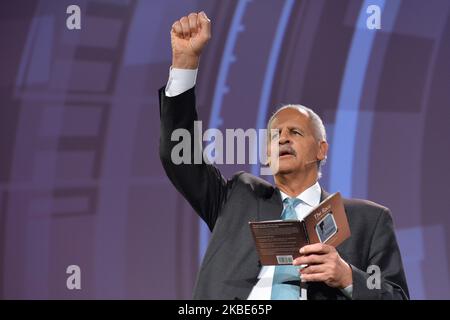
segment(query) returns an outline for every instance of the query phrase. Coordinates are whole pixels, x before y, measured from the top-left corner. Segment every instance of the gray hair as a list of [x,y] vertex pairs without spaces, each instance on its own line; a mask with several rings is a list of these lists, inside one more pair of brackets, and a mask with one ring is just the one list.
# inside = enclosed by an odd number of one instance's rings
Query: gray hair
[[[307,113],[311,121],[314,136],[318,142],[323,141],[327,141],[326,129],[321,118],[311,109],[305,106],[298,104],[288,104],[282,106],[276,110],[269,120],[267,124],[267,131],[270,138],[270,134],[271,124],[276,115],[281,111],[288,108],[296,110],[300,112],[304,111]],[[319,179],[322,175],[321,168],[326,162],[326,157],[318,162],[318,173]]]

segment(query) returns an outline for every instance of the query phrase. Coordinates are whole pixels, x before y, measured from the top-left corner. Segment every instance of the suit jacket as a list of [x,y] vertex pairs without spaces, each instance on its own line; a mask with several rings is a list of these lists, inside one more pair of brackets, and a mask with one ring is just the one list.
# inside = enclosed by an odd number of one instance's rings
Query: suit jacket
[[[283,208],[281,197],[279,190],[264,180],[245,172],[238,172],[229,179],[225,179],[216,167],[205,163],[193,165],[193,155],[190,164],[175,165],[171,160],[171,150],[179,141],[171,141],[171,135],[174,130],[180,128],[188,130],[193,138],[194,122],[197,118],[194,88],[174,97],[165,97],[164,87],[159,90],[161,127],[160,132],[160,157],[167,175],[179,192],[184,196],[201,218],[205,221],[212,233],[211,239],[198,274],[193,299],[247,299],[256,281],[261,268],[248,222],[279,219]],[[407,299],[409,295],[399,250],[389,209],[370,201],[344,199],[344,205],[352,236],[337,247],[338,254],[352,266],[353,284],[353,299]],[[340,290],[318,282],[308,284],[308,299],[347,299]],[[381,289],[369,289],[366,282],[370,276],[366,271],[370,265],[377,265],[381,271]],[[329,195],[322,190],[322,200]],[[201,143],[199,140],[191,143]]]

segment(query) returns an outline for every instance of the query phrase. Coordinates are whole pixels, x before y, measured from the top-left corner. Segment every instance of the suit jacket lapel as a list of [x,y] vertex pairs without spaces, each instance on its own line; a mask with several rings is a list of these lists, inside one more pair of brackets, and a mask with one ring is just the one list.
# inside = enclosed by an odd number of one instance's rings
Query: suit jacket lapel
[[264,190],[262,196],[258,197],[257,206],[257,220],[260,221],[273,220],[277,220],[281,219],[281,215],[283,208],[280,191],[272,186],[267,186],[266,190]]

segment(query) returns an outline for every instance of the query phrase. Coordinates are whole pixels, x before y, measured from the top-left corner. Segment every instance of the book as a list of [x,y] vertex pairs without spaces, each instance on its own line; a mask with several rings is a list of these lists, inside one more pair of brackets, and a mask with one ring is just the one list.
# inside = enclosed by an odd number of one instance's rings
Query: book
[[259,257],[262,265],[291,265],[294,259],[300,256],[299,249],[306,245],[321,242],[335,247],[339,245],[351,235],[341,195],[337,192],[328,197],[315,207],[305,216],[303,220],[290,220],[250,221],[249,223]]

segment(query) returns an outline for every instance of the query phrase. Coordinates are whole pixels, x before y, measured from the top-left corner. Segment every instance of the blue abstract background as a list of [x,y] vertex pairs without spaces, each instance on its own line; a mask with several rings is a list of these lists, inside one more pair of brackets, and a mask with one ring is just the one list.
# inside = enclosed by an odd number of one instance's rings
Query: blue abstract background
[[[412,299],[450,299],[450,227],[450,170],[446,167],[450,162],[450,2],[445,0],[232,0],[228,1],[96,0],[2,1],[0,10],[0,297],[6,299],[188,299],[209,237],[207,229],[166,177],[158,158],[159,118],[157,89],[166,83],[171,60],[169,31],[174,20],[193,11],[206,11],[213,24],[213,36],[202,57],[196,87],[199,114],[205,128],[264,128],[269,115],[282,103],[300,103],[315,109],[325,122],[331,147],[320,184],[326,189],[350,197],[370,199],[389,207],[392,211]],[[74,264],[81,267],[82,290],[68,290],[66,268]],[[76,3],[81,9],[81,30],[68,30],[66,7]],[[367,7],[374,4],[381,8],[381,30],[370,30],[366,27]],[[228,177],[238,169],[258,173],[258,165],[220,165],[223,175]]]

